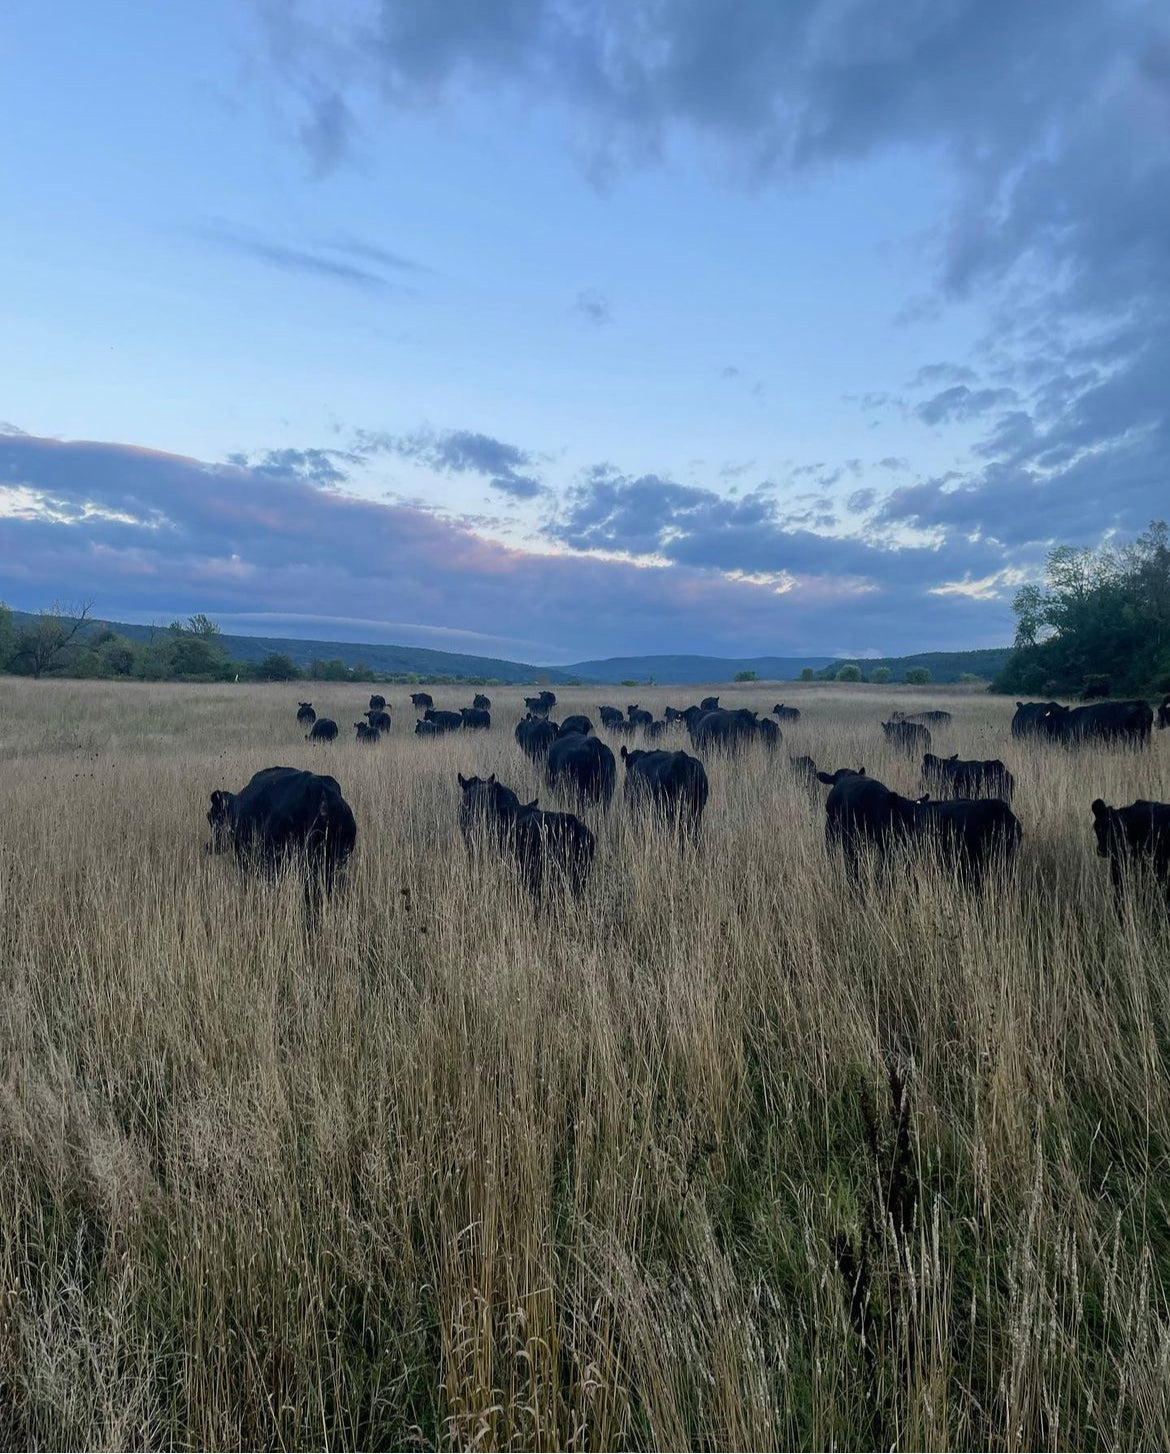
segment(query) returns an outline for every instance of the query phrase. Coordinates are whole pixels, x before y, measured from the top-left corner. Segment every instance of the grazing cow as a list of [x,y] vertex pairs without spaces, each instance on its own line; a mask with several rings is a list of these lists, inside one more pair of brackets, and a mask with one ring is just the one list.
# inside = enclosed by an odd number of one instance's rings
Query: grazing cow
[[380,739],[380,733],[379,729],[364,721],[359,721],[354,723],[356,735],[356,741],[360,743],[377,743]]
[[459,730],[463,727],[464,721],[461,713],[441,709],[427,708],[424,713],[424,720],[432,723],[439,732]]
[[919,724],[902,720],[882,722],[882,728],[887,740],[896,748],[909,756],[921,751],[929,751],[931,744],[931,735],[927,728]]
[[682,721],[686,721],[686,709],[679,709],[672,706],[667,706],[664,710],[664,718],[668,724],[674,724]]
[[556,724],[558,738],[574,734],[586,736],[593,732],[593,723],[585,714],[573,714],[563,720],[560,724]]
[[1159,706],[1157,714],[1157,725],[1159,730],[1167,728],[1170,728],[1170,695],[1167,695]]
[[1054,702],[1027,702],[1017,701],[1016,708],[1011,724],[1011,735],[1017,738],[1048,735],[1044,719],[1048,711],[1058,705]]
[[213,838],[206,851],[214,854],[234,849],[240,867],[252,865],[271,877],[290,862],[299,859],[306,876],[306,892],[310,891],[314,877],[330,894],[337,874],[353,851],[357,835],[355,819],[334,777],[285,767],[273,767],[257,772],[240,792],[213,791],[207,816]]
[[424,736],[435,736],[442,735],[447,729],[430,720],[424,718],[416,721],[415,730],[415,735]]
[[1139,799],[1127,807],[1111,808],[1098,798],[1091,803],[1098,856],[1109,858],[1111,879],[1116,902],[1120,905],[1126,877],[1144,860],[1161,888],[1170,913],[1170,804]]
[[1048,706],[1043,719],[1047,731],[1054,740],[1074,744],[1092,740],[1144,748],[1150,744],[1153,722],[1153,711],[1145,701],[1124,701],[1093,704],[1070,709],[1054,703]]
[[757,738],[767,746],[774,748],[779,745],[782,740],[782,734],[777,723],[768,718],[757,719],[756,726]]
[[[866,769],[864,767],[857,769],[842,768],[830,773],[818,771],[814,774],[818,781],[831,787],[850,777],[867,777]],[[811,763],[811,758],[794,760],[790,761],[806,761]]]
[[1000,798],[1010,803],[1014,793],[1014,778],[1001,760],[960,760],[956,754],[944,759],[927,752],[922,763],[922,786],[928,792],[954,798]]
[[432,696],[426,692],[417,692],[411,694],[410,698],[413,706],[417,709],[430,709],[434,705]]
[[841,846],[847,871],[855,874],[862,850],[871,845],[880,852],[892,843],[907,840],[913,832],[916,806],[913,801],[893,792],[876,779],[845,769],[833,774],[818,773],[819,780],[832,786],[826,800],[826,843],[829,848]]
[[789,757],[790,768],[796,778],[809,785],[815,784],[818,779],[818,772],[815,762],[810,756],[805,755],[797,757]]
[[335,740],[338,735],[338,727],[334,720],[322,717],[315,720],[310,732],[306,735],[306,739],[318,742],[329,742]]
[[485,730],[490,729],[491,719],[489,711],[485,709],[474,707],[468,708],[461,708],[460,714],[462,721],[462,728],[469,730]]
[[557,728],[545,718],[529,714],[517,724],[514,733],[515,739],[525,754],[536,763],[546,759],[550,748],[557,737]]
[[653,720],[652,713],[643,709],[637,704],[629,704],[627,708],[627,721],[633,726],[648,726]]
[[300,702],[298,708],[296,719],[299,725],[310,726],[316,721],[316,713],[310,702]]
[[759,734],[760,724],[756,712],[750,709],[717,709],[705,711],[699,709],[697,715],[690,715],[694,709],[688,709],[688,726],[692,744],[697,749],[725,748],[734,749],[755,739]]
[[709,696],[702,699],[699,704],[701,710],[706,711],[719,710],[719,696]]
[[624,715],[621,710],[609,705],[602,705],[597,708],[603,726],[610,728],[625,724]]
[[392,725],[390,713],[384,710],[369,709],[365,714],[370,727],[380,732],[390,732]]
[[669,725],[664,719],[652,720],[652,721],[644,727],[645,736],[649,740],[657,740],[667,733]]
[[385,709],[387,704],[384,696],[379,694],[372,694],[369,699],[369,709],[372,711],[379,711]]
[[490,711],[491,705],[491,701],[485,694],[477,692],[474,696],[473,701],[473,707],[487,711]]
[[630,750],[623,744],[620,754],[626,766],[625,799],[628,807],[652,806],[670,819],[676,818],[686,830],[693,833],[698,832],[709,791],[707,775],[703,763],[685,752]]
[[948,726],[953,720],[953,716],[949,711],[936,709],[915,713],[905,713],[901,711],[894,711],[891,715],[891,720],[925,724],[936,726]]
[[796,708],[787,706],[781,703],[777,703],[772,710],[772,714],[780,721],[796,721],[800,720],[801,714],[800,710]]
[[531,697],[524,697],[524,703],[528,713],[537,717],[547,717],[552,705],[541,695]]
[[513,791],[498,783],[494,774],[486,779],[457,777],[462,793],[460,824],[466,843],[471,846],[480,832],[491,834],[500,850],[512,856],[529,891],[536,896],[556,882],[563,882],[576,897],[583,892],[595,853],[596,841],[590,829],[573,814],[540,811],[538,799],[522,805]]
[[558,737],[549,750],[546,765],[546,776],[550,788],[558,788],[581,801],[607,805],[612,797],[616,782],[616,762],[611,749],[597,737],[574,734],[567,737]]
[[959,799],[942,801],[921,800],[912,804],[914,836],[922,846],[937,853],[942,862],[955,869],[973,886],[978,886],[991,860],[999,855],[1007,863],[1014,854],[1022,835],[1020,823],[1006,802],[999,798]]

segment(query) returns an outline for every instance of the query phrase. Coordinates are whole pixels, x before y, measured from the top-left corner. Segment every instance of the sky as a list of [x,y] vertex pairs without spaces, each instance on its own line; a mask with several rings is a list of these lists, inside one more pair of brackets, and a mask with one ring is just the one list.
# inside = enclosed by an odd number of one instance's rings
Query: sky
[[25,610],[90,601],[104,618],[158,622],[204,611],[232,631],[413,644],[551,663],[642,653],[879,655],[1010,642],[1014,591],[1039,575],[1051,545],[1131,538],[1170,507],[1170,12],[1147,0],[608,0],[178,0],[161,7],[125,1],[8,0],[0,17],[0,272],[8,282],[0,363],[0,599]]

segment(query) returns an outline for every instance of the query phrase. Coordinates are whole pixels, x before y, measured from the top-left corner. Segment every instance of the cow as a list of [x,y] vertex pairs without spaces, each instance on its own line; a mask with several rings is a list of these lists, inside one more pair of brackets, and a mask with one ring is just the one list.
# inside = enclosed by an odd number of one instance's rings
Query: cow
[[1007,802],[999,798],[957,799],[940,801],[923,799],[913,804],[913,833],[920,846],[937,854],[941,862],[958,871],[972,888],[979,885],[989,864],[998,857],[1006,864],[1013,856],[1022,835],[1021,825]]
[[940,709],[935,709],[916,713],[906,713],[899,711],[894,711],[891,715],[891,721],[905,721],[936,726],[947,726],[954,720],[951,712]]
[[322,717],[315,720],[310,731],[306,736],[305,740],[310,740],[318,742],[332,742],[338,735],[338,727],[334,720]]
[[881,724],[886,738],[893,746],[908,756],[913,755],[920,751],[929,751],[931,744],[931,736],[929,730],[920,724],[902,720],[892,720]]
[[305,726],[311,726],[316,720],[316,713],[311,703],[307,702],[299,702],[296,718],[298,724]]
[[686,720],[686,709],[680,709],[667,705],[664,710],[664,718],[668,724],[674,724],[678,722]]
[[567,737],[558,737],[549,750],[546,763],[546,777],[550,788],[558,788],[581,801],[607,805],[612,797],[616,782],[616,762],[611,749],[597,737],[574,734]]
[[415,730],[415,735],[424,736],[435,736],[442,735],[446,729],[433,722],[424,718],[416,721]]
[[474,708],[490,711],[491,707],[491,701],[485,694],[477,692],[474,696],[472,704]]
[[233,848],[240,868],[251,866],[270,877],[297,860],[306,877],[307,894],[318,884],[331,894],[337,876],[353,851],[357,837],[356,822],[335,778],[287,767],[271,767],[256,773],[240,792],[213,791],[207,816],[212,838],[205,851],[218,854]]
[[365,714],[370,727],[380,732],[390,732],[392,725],[390,713],[384,710],[369,709]]
[[768,718],[761,718],[756,721],[756,732],[758,739],[771,748],[777,747],[782,740],[782,734],[777,723]]
[[542,695],[524,698],[524,702],[527,712],[533,716],[540,717],[547,717],[552,705]]
[[466,730],[485,730],[490,729],[491,719],[489,711],[485,709],[474,707],[469,708],[465,707],[461,709],[460,715],[462,720],[462,727]]
[[1017,701],[1011,724],[1011,736],[1018,738],[1048,735],[1044,720],[1048,710],[1059,705],[1054,702],[1027,702]]
[[928,753],[923,758],[921,775],[923,788],[929,793],[959,798],[1001,798],[1010,804],[1014,793],[1015,782],[1012,774],[1001,760],[960,760],[956,754],[944,759]]
[[515,739],[525,754],[536,763],[546,759],[550,748],[557,737],[557,728],[546,719],[529,714],[518,723],[514,732]]
[[1099,798],[1091,803],[1098,856],[1109,858],[1111,879],[1116,904],[1120,907],[1126,879],[1143,861],[1147,864],[1162,892],[1170,913],[1170,804],[1139,799],[1127,807],[1110,808]]
[[644,730],[647,740],[657,740],[664,736],[668,730],[669,725],[664,719],[656,719],[645,725]]
[[688,709],[688,727],[692,745],[697,749],[725,748],[734,749],[760,736],[760,725],[756,712],[749,708],[731,709],[698,710],[698,715],[690,715],[694,709]]
[[623,745],[620,752],[626,768],[625,801],[629,808],[651,806],[671,820],[676,819],[689,833],[697,833],[708,798],[709,786],[703,763],[685,752],[631,750]]
[[1170,695],[1167,695],[1159,706],[1157,713],[1157,726],[1159,730],[1167,728],[1170,728]]
[[834,774],[818,773],[819,780],[832,786],[826,800],[826,844],[829,849],[840,846],[848,873],[856,874],[862,851],[871,846],[880,853],[893,844],[907,841],[914,832],[916,803],[890,790],[875,778],[843,768]]
[[[815,776],[818,781],[831,787],[849,777],[867,777],[866,769],[862,767],[858,769],[841,768],[831,773],[816,771]],[[812,758],[791,760],[792,761],[806,761],[810,763]]]
[[380,730],[365,721],[358,721],[353,724],[355,728],[355,740],[360,743],[377,743],[380,739]]
[[800,709],[787,706],[781,703],[776,703],[772,710],[772,714],[780,721],[789,721],[794,722],[800,720],[801,714]]
[[426,692],[411,693],[410,699],[414,707],[419,710],[428,709],[432,708],[434,704],[432,696]]
[[603,727],[612,728],[625,723],[624,715],[620,709],[609,705],[602,705],[597,708]]
[[585,714],[573,714],[563,720],[560,724],[556,724],[558,738],[575,734],[586,736],[593,732],[593,723]]
[[706,711],[719,710],[719,696],[709,696],[702,699],[699,704],[701,710]]
[[595,856],[596,842],[591,830],[574,814],[540,811],[538,799],[523,805],[512,790],[497,782],[494,773],[487,779],[457,777],[461,791],[460,826],[465,840],[470,848],[480,833],[490,834],[500,851],[512,856],[526,886],[535,898],[555,882],[563,882],[574,896],[582,894]]
[[449,711],[441,709],[427,708],[424,712],[424,719],[434,725],[437,731],[441,732],[459,730],[464,726],[464,719],[460,712]]
[[789,766],[794,776],[803,783],[810,785],[815,784],[818,779],[818,772],[815,762],[809,755],[795,757],[789,756]]
[[627,721],[633,726],[648,726],[653,720],[652,713],[643,709],[637,704],[628,704],[627,709]]
[[1055,703],[1049,705],[1042,720],[1050,737],[1066,744],[1075,744],[1093,740],[1108,743],[1144,747],[1149,746],[1153,724],[1153,711],[1145,701],[1102,702],[1070,709]]
[[384,710],[387,704],[384,696],[379,694],[372,694],[369,699],[369,710],[376,711]]

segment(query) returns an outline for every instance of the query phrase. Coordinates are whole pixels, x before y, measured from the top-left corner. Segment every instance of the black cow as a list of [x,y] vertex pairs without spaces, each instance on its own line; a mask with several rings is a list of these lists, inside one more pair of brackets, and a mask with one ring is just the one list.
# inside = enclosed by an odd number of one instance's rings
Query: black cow
[[772,710],[772,714],[780,721],[796,721],[800,720],[801,714],[800,710],[796,708],[787,706],[781,703],[777,703]]
[[490,729],[491,719],[489,711],[485,709],[474,707],[468,708],[461,708],[460,714],[462,721],[462,728],[469,730],[485,730]]
[[564,883],[578,897],[583,891],[595,855],[596,841],[590,829],[573,814],[540,811],[538,799],[522,805],[514,792],[498,783],[494,774],[487,779],[457,777],[462,793],[460,824],[466,843],[472,847],[479,833],[491,834],[500,850],[513,856],[522,878],[535,897],[557,880]]
[[1153,711],[1145,700],[1100,703],[1072,708],[1053,703],[1048,706],[1042,721],[1052,739],[1068,744],[1074,744],[1093,740],[1108,743],[1145,747],[1149,745],[1153,726]]
[[380,739],[380,730],[365,721],[354,722],[356,736],[355,740],[360,743],[377,743]]
[[537,717],[547,717],[553,704],[548,702],[542,695],[531,697],[525,697],[524,702],[528,713]]
[[424,719],[434,725],[437,731],[442,732],[460,730],[464,724],[463,715],[459,712],[449,711],[441,709],[427,708],[424,713]]
[[597,737],[574,734],[567,737],[558,737],[549,750],[546,765],[546,776],[550,788],[558,788],[584,802],[608,804],[614,792],[616,781],[616,762],[611,749]]
[[672,820],[676,815],[682,827],[693,833],[698,831],[710,791],[707,776],[703,763],[685,752],[630,750],[623,745],[620,753],[626,767],[625,798],[628,807],[652,806]]
[[333,741],[338,735],[338,727],[334,720],[322,717],[316,719],[310,731],[306,736],[306,740],[321,742]]
[[886,738],[893,746],[907,755],[913,755],[920,751],[929,751],[931,744],[931,736],[929,730],[920,724],[902,720],[881,723]]
[[434,704],[432,696],[428,693],[424,692],[411,693],[411,701],[413,706],[417,709],[427,709],[432,708]]
[[956,798],[1000,798],[1010,803],[1014,794],[1015,781],[1012,774],[1001,760],[960,760],[956,754],[944,759],[928,753],[923,758],[921,777],[924,789],[928,792]]
[[370,727],[380,732],[390,732],[392,725],[390,713],[384,710],[369,709],[365,714]]
[[627,721],[634,726],[648,726],[653,720],[652,713],[643,709],[637,704],[628,704],[627,709]]
[[1157,713],[1157,726],[1159,730],[1167,728],[1170,728],[1170,695],[1167,695],[1159,706]]
[[657,719],[645,725],[644,730],[647,740],[658,740],[667,733],[669,725],[668,722],[662,719]]
[[424,718],[416,721],[415,730],[415,735],[426,736],[435,736],[442,735],[446,729],[433,722]]
[[667,723],[671,724],[686,720],[686,709],[678,709],[672,706],[667,706],[664,710],[664,717]]
[[310,702],[300,702],[298,708],[296,719],[299,725],[311,726],[316,720],[316,713]]
[[834,774],[818,773],[819,780],[832,786],[826,800],[826,843],[829,848],[841,846],[847,871],[856,872],[861,852],[870,845],[880,852],[893,843],[908,840],[914,831],[916,806],[913,801],[893,792],[875,778],[843,769]]
[[897,710],[891,714],[891,720],[942,726],[949,725],[953,720],[952,714],[948,711],[939,709],[913,713],[905,713]]
[[[867,777],[866,769],[863,767],[858,769],[851,769],[843,768],[830,773],[816,771],[815,776],[818,781],[831,787],[849,777]],[[805,761],[811,763],[811,758],[804,759],[790,759],[790,761]]]
[[536,762],[544,761],[557,736],[557,728],[546,719],[529,714],[517,724],[514,733],[515,739],[527,757]]
[[[762,724],[758,721],[756,712],[749,708],[731,709],[698,710],[697,715],[691,715],[694,709],[688,709],[688,726],[692,744],[697,749],[721,748],[733,750],[757,738]],[[772,722],[771,727],[778,729]]]
[[1091,805],[1098,855],[1110,859],[1110,873],[1116,902],[1120,903],[1126,878],[1142,861],[1148,866],[1161,888],[1170,913],[1170,804],[1139,799],[1127,807],[1113,809],[1097,798]]
[[620,709],[607,705],[602,705],[597,708],[603,726],[610,728],[620,725],[624,725],[624,715]]
[[1048,711],[1058,705],[1054,702],[1027,702],[1017,701],[1016,708],[1011,724],[1011,735],[1016,738],[1048,735],[1044,719]]
[[769,747],[774,748],[778,746],[782,740],[782,734],[777,723],[768,718],[761,718],[756,721],[756,734],[759,740]]
[[957,870],[973,887],[978,885],[991,861],[998,857],[1007,863],[1013,855],[1022,835],[1020,823],[1006,802],[999,798],[960,799],[941,801],[922,800],[912,805],[914,833],[921,846],[937,853],[944,863]]
[[379,711],[386,708],[386,700],[384,696],[379,694],[372,694],[369,699],[369,709],[372,711]]
[[487,711],[491,710],[491,701],[485,694],[477,692],[474,696],[473,701],[473,707]]
[[719,696],[709,696],[702,699],[699,704],[701,710],[706,711],[719,710]]
[[790,768],[796,778],[805,783],[811,785],[816,783],[818,779],[818,772],[815,762],[810,756],[805,755],[797,757],[789,757]]
[[357,836],[355,819],[334,777],[285,767],[273,767],[257,772],[240,792],[213,791],[207,816],[213,838],[206,851],[217,854],[233,848],[240,866],[255,866],[270,877],[298,858],[306,876],[307,892],[315,877],[327,894],[331,892],[337,875],[354,849]]
[[558,738],[574,734],[586,736],[593,732],[593,723],[585,714],[573,714],[563,720],[560,724],[556,724]]

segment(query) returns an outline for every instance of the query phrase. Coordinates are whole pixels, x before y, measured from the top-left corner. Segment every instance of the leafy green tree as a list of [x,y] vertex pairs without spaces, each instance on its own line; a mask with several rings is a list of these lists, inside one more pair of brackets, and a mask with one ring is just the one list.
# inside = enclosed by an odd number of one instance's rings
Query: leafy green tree
[[870,679],[872,683],[879,684],[888,684],[892,678],[892,673],[889,667],[876,667],[871,673]]
[[960,684],[967,685],[979,685],[984,684],[986,679],[974,673],[968,672],[964,672],[959,675],[958,680]]
[[863,681],[863,675],[859,666],[855,664],[846,664],[836,670],[835,679],[840,682],[859,682]]
[[283,653],[269,653],[255,667],[256,679],[262,681],[289,681],[298,679],[303,675],[291,656]]
[[87,603],[81,607],[72,611],[57,605],[39,614],[31,625],[18,631],[10,659],[12,669],[38,679],[46,673],[66,667],[68,654],[78,641],[92,609],[92,603]]
[[736,682],[754,682],[760,680],[757,671],[746,669],[736,673],[733,679]]
[[799,679],[804,682],[810,682],[815,680],[815,673],[813,667],[807,666],[801,670]]
[[931,673],[928,667],[919,666],[907,669],[904,674],[903,681],[909,685],[925,685],[931,681]]

